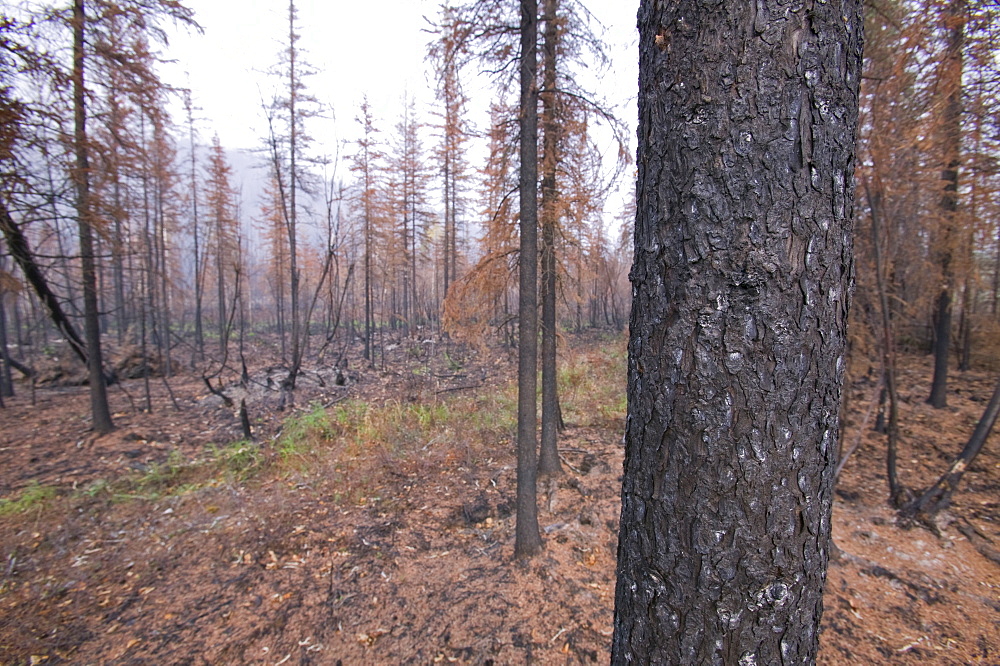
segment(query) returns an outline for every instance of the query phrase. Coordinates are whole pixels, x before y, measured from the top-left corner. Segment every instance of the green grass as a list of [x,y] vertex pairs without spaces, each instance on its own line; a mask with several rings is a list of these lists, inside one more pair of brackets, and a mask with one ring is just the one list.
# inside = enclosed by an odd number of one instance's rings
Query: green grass
[[34,509],[41,511],[57,493],[55,487],[39,485],[35,482],[23,489],[16,498],[8,499],[0,499],[0,516],[26,513]]
[[332,423],[326,409],[321,404],[314,404],[309,412],[293,416],[286,420],[283,427],[282,435],[278,442],[278,451],[282,461],[288,462],[293,459],[304,457],[314,452],[318,443],[330,439],[334,432]]
[[[459,455],[471,463],[493,456],[501,449],[512,446],[516,432],[517,385],[511,384],[479,391],[449,395],[425,402],[407,402],[393,399],[379,405],[354,399],[345,401],[327,409],[318,406],[287,421],[278,446],[280,464],[292,471],[304,472],[325,467],[337,485],[358,486],[377,476],[379,467],[409,460],[429,464],[440,456]],[[621,428],[626,414],[625,380],[626,353],[624,340],[617,338],[582,350],[567,349],[561,357],[558,377],[565,420],[572,425]]]
[[214,466],[216,472],[224,476],[228,481],[240,483],[252,478],[264,468],[266,462],[265,457],[259,445],[255,442],[244,440],[239,440],[220,447],[210,447],[211,456],[210,467]]
[[[333,485],[335,501],[353,501],[372,496],[384,472],[404,464],[428,468],[456,460],[473,465],[513,449],[517,423],[517,385],[513,381],[506,385],[433,397],[425,402],[410,402],[392,399],[378,405],[351,398],[325,409],[320,403],[288,418],[274,447],[246,440],[208,448],[205,455],[190,461],[178,451],[171,452],[166,461],[115,479],[98,479],[76,493],[79,498],[109,498],[113,501],[151,500],[190,493],[220,483],[244,484],[263,475],[323,476]],[[560,352],[558,378],[563,416],[568,425],[622,428],[626,410],[625,383],[626,350],[623,338],[575,349],[569,346]],[[33,484],[11,499],[0,500],[0,516],[42,509],[56,494],[55,488]]]
[[627,354],[624,338],[606,342],[598,348],[589,348],[581,351],[569,350],[561,356],[558,373],[559,392],[565,420],[569,423],[587,426],[622,427],[626,412],[626,372]]
[[264,457],[255,443],[239,441],[220,447],[209,447],[207,457],[199,460],[188,460],[177,450],[170,451],[166,462],[150,464],[145,470],[126,474],[113,479],[97,479],[84,488],[77,491],[77,496],[93,499],[105,497],[114,502],[127,502],[133,500],[155,501],[162,498],[184,495],[224,480],[237,483],[246,481],[263,468]]

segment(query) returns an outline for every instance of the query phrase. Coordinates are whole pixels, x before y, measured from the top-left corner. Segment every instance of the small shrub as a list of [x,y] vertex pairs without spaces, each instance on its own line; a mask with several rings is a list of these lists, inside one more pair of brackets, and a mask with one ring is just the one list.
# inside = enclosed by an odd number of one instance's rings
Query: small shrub
[[316,452],[318,445],[335,437],[335,429],[325,408],[320,404],[315,404],[310,411],[293,417],[287,420],[277,448],[281,460],[286,463],[294,459],[302,459],[310,456]]

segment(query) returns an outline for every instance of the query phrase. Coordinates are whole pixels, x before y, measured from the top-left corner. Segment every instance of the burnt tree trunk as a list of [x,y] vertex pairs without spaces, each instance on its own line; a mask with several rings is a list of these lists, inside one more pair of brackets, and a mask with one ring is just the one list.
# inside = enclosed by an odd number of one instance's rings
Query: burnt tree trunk
[[49,313],[50,318],[62,334],[72,350],[83,363],[87,365],[87,352],[85,344],[61,306],[59,298],[51,289],[35,258],[27,238],[12,218],[4,202],[0,201],[0,228],[7,242],[7,247],[25,278]]
[[558,209],[557,172],[560,123],[557,117],[557,65],[559,33],[557,22],[558,0],[543,0],[543,13],[545,24],[543,47],[543,90],[540,96],[542,100],[543,150],[541,188],[541,289],[542,311],[541,334],[542,394],[541,435],[538,471],[540,477],[553,477],[562,472],[558,449],[559,410],[557,380],[556,289],[557,285],[555,244]]
[[0,288],[0,361],[2,361],[2,367],[0,367],[0,396],[5,397],[12,397],[14,394],[13,382],[11,370],[11,358],[9,352],[7,332],[6,307],[4,301],[5,293]]
[[[967,275],[962,292],[962,307],[959,320],[958,335],[958,341],[959,345],[958,352],[959,359],[958,368],[960,372],[965,372],[971,369],[972,339],[972,320],[974,303],[978,300],[974,295],[974,279]],[[973,256],[967,256],[967,260],[971,266],[974,261]],[[971,251],[971,244],[968,245]]]
[[899,437],[898,414],[898,399],[895,345],[895,334],[889,302],[889,292],[885,275],[885,268],[882,253],[882,218],[881,193],[873,194],[865,178],[864,187],[868,202],[871,221],[872,245],[880,314],[880,330],[876,332],[880,340],[884,385],[883,398],[888,398],[888,421],[880,431],[887,435],[886,471],[891,505],[897,508],[902,500],[903,489],[899,482],[897,461]]
[[830,541],[830,518],[853,262],[852,227],[854,152],[861,60],[862,13],[860,0],[792,5],[774,0],[752,3],[643,0],[639,10],[640,60],[638,194],[628,375],[628,407],[612,663],[797,664],[814,662]]
[[297,110],[296,105],[304,88],[301,78],[301,72],[296,69],[299,53],[296,46],[299,36],[295,30],[297,10],[294,0],[290,0],[288,7],[289,28],[288,65],[289,173],[288,206],[285,221],[289,255],[289,284],[291,331],[291,362],[292,370],[285,381],[289,391],[294,390],[297,376],[302,363],[302,356],[308,344],[309,327],[307,322],[303,323],[301,315],[300,292],[301,273],[297,255],[297,214],[298,166],[301,144],[309,140],[301,137],[299,130],[304,118],[302,109]]
[[190,193],[192,210],[191,229],[193,248],[193,273],[195,305],[194,326],[197,359],[200,363],[204,361],[204,342],[202,302],[203,298],[203,272],[199,239],[200,227],[198,203],[197,157],[193,116],[193,109],[190,92],[184,92],[184,98],[189,132],[190,168]]
[[538,324],[537,309],[537,122],[538,89],[536,80],[537,68],[537,0],[521,0],[520,44],[520,107],[519,112],[520,144],[519,203],[520,211],[519,296],[517,469],[515,549],[515,557],[521,559],[537,554],[542,547],[537,518],[537,345]]
[[77,197],[76,201],[81,261],[84,308],[84,330],[87,353],[88,379],[93,429],[100,434],[110,432],[113,428],[103,367],[100,334],[100,317],[98,305],[97,281],[90,197],[88,143],[86,129],[86,94],[84,68],[85,64],[85,34],[86,18],[84,0],[74,0],[73,12],[74,41],[73,54],[73,73],[75,170],[74,177]]
[[940,206],[942,218],[937,245],[937,260],[940,270],[941,287],[936,300],[933,320],[934,338],[934,371],[931,389],[927,402],[937,409],[947,407],[947,379],[951,342],[952,306],[954,287],[954,272],[953,259],[959,201],[959,169],[961,164],[962,78],[966,0],[952,0],[945,14],[945,26],[947,33],[947,46],[943,66],[942,83],[946,93],[942,123],[944,162],[941,177],[944,184]]

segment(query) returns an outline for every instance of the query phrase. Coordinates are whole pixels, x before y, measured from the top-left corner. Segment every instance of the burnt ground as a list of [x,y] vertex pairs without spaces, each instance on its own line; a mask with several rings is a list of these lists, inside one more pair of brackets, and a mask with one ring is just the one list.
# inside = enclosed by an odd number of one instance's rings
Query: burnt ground
[[[566,475],[541,492],[545,553],[524,565],[512,562],[514,466],[509,420],[484,418],[511,406],[513,359],[508,352],[472,350],[439,342],[403,344],[389,352],[385,370],[352,365],[341,387],[330,369],[310,370],[299,383],[294,406],[278,411],[281,368],[251,367],[251,385],[223,384],[228,397],[246,398],[258,445],[242,443],[236,410],[208,391],[198,375],[151,380],[152,413],[146,413],[143,379],[129,380],[111,391],[117,431],[101,438],[88,433],[86,388],[20,388],[0,416],[0,578],[0,664],[186,664],[607,663],[611,635],[623,406],[616,383],[623,381],[623,343],[619,340],[570,338],[562,388],[567,426],[562,442]],[[996,433],[966,476],[939,537],[924,528],[899,526],[886,502],[883,438],[867,429],[839,481],[833,532],[840,555],[829,567],[820,663],[1000,664],[1000,566],[983,555],[1000,546],[1000,458]],[[954,374],[948,410],[934,410],[923,403],[931,368],[925,358],[907,358],[903,365],[901,478],[911,488],[930,484],[970,435],[995,381],[984,371]],[[863,421],[873,386],[862,381],[851,387],[845,442],[853,441]],[[404,414],[397,429],[384,425]]]

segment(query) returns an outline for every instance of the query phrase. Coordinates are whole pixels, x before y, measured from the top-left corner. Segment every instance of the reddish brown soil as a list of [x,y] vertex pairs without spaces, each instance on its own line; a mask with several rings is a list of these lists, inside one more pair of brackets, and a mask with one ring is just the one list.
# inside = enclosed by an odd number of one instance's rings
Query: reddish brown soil
[[[125,383],[134,404],[118,389],[111,390],[118,431],[98,439],[87,433],[85,388],[50,389],[22,392],[0,412],[0,497],[14,497],[31,482],[59,488],[58,496],[23,513],[0,517],[0,664],[46,663],[185,664],[607,663],[611,632],[621,447],[620,423],[568,428],[562,441],[568,471],[541,515],[547,550],[528,564],[512,563],[514,463],[510,442],[471,443],[469,432],[439,438],[422,456],[373,462],[371,475],[349,487],[329,467],[262,473],[247,481],[197,478],[200,489],[147,499],[94,492],[94,482],[150,473],[150,464],[167,462],[169,453],[195,461],[209,444],[223,445],[240,437],[235,414],[193,377],[170,379],[178,411],[160,380],[152,382],[154,413],[142,414],[142,380]],[[833,530],[841,555],[830,567],[820,663],[1000,664],[1000,568],[981,554],[957,528],[970,525],[1000,547],[1000,458],[995,434],[964,480],[941,539],[922,527],[901,528],[886,505],[882,437],[867,432],[839,482]],[[967,438],[990,393],[992,378],[975,372],[954,376],[948,410],[933,410],[923,404],[929,369],[923,359],[910,359],[900,383],[904,388],[902,478],[912,488],[930,483]],[[511,376],[508,357],[476,361],[465,351],[465,371],[450,374],[443,359],[429,378],[415,379],[399,359],[396,372],[356,371],[346,387],[306,380],[296,397],[299,404],[336,401],[346,394],[371,400],[418,400],[434,394],[493,390]],[[268,441],[289,411],[272,413],[277,396],[255,394],[251,413],[261,440]],[[858,431],[871,386],[853,386],[847,440]]]

